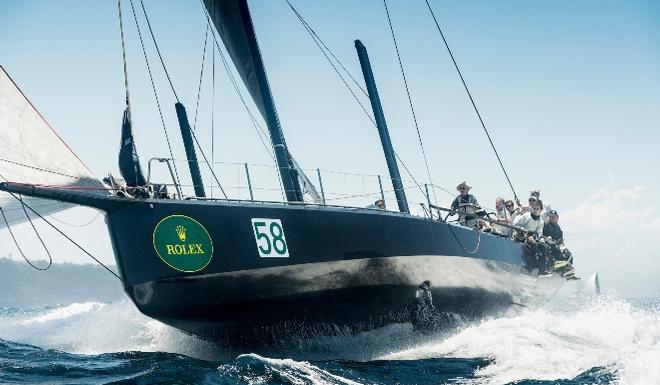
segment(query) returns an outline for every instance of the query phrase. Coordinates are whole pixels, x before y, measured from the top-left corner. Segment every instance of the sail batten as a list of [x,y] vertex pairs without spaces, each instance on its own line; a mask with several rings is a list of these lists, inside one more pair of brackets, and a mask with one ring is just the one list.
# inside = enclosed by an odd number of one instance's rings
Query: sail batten
[[[107,194],[105,187],[82,162],[45,120],[18,87],[4,69],[0,67],[0,181],[50,186],[66,189],[83,189],[92,194]],[[11,195],[0,192],[0,206],[5,213],[10,224],[16,224],[27,220],[19,202]],[[72,206],[59,202],[25,197],[25,202],[39,211],[43,215],[63,210]],[[7,226],[5,222],[0,220],[0,229]]]

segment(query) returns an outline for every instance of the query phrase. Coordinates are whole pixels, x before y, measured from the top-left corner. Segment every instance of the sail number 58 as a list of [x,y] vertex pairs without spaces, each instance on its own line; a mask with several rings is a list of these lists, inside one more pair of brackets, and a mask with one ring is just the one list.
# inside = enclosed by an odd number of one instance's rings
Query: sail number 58
[[254,218],[251,219],[257,247],[260,257],[289,257],[288,249],[283,228],[280,219]]

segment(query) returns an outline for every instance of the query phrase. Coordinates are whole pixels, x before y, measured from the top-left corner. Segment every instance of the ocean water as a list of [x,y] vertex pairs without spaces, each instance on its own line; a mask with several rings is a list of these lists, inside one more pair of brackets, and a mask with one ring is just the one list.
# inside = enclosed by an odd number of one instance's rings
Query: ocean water
[[353,336],[340,333],[335,336],[290,341],[258,351],[241,352],[191,337],[142,315],[126,300],[110,303],[86,302],[38,309],[0,308],[0,384],[7,384],[311,384],[632,384],[649,385],[660,384],[660,304],[657,300],[631,301],[613,296],[578,300],[566,298],[535,309],[529,308],[508,316],[465,323],[434,334],[420,334],[406,324],[394,325]]

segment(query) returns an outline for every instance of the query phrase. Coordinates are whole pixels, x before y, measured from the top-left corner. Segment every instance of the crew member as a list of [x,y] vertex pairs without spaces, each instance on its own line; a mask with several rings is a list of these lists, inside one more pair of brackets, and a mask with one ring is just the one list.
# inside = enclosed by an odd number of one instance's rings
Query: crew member
[[367,208],[385,210],[386,207],[383,199],[379,199],[375,201],[374,204],[367,206]]
[[556,210],[550,210],[548,213],[548,222],[544,224],[543,231],[543,236],[559,244],[563,244],[563,232],[561,228],[558,223],[559,216]]
[[472,194],[468,194],[471,187],[464,181],[456,187],[460,194],[452,201],[451,209],[459,214],[459,223],[468,227],[476,227],[477,223],[476,210],[477,212],[478,204],[477,199]]
[[536,205],[539,200],[536,196],[532,195],[528,198],[528,205],[526,206],[522,206],[519,200],[516,201],[519,207],[518,208],[519,213],[522,214],[530,212],[532,212],[534,205]]
[[492,232],[497,235],[504,236],[508,237],[510,232],[509,228],[500,224],[511,225],[511,218],[507,210],[505,201],[502,197],[497,197],[495,202],[496,216],[496,222],[491,223]]
[[516,218],[516,221],[512,224],[525,230],[529,236],[537,235],[535,236],[540,237],[543,235],[543,222],[540,217],[540,215],[543,209],[542,204],[537,203],[532,206],[532,212],[527,212]]
[[[543,202],[543,206],[544,208],[541,214],[541,217],[544,222],[544,223],[548,223],[549,217],[549,211],[551,211],[551,208],[548,202]],[[541,199],[540,194],[540,190],[536,189],[530,191],[530,196],[534,196],[539,202]]]
[[516,218],[516,217],[520,215],[520,209],[515,207],[513,200],[508,200],[505,202],[505,206],[511,221],[512,223]]
[[548,272],[551,267],[551,261],[548,257],[548,248],[542,237],[543,233],[543,222],[540,215],[543,209],[542,202],[537,202],[532,208],[532,212],[528,212],[517,218],[514,225],[523,229],[517,234],[517,238],[526,243],[531,253],[532,260],[530,261],[530,266],[537,268],[542,273]]
[[545,224],[543,230],[543,234],[549,247],[549,252],[554,262],[554,268],[563,274],[570,271],[572,268],[572,253],[564,245],[563,232],[558,223],[559,219],[559,216],[556,210],[550,210],[548,213],[548,223]]

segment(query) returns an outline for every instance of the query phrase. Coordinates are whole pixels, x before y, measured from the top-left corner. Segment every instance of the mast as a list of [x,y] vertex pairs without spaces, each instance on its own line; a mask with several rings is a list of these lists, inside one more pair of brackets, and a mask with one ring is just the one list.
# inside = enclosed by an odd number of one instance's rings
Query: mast
[[298,173],[295,169],[288,150],[280,124],[256,37],[249,10],[246,0],[203,0],[211,19],[251,96],[264,119],[268,128],[272,145],[275,153],[276,160],[287,201],[302,201],[303,197],[298,179]]
[[181,103],[177,102],[175,105],[176,112],[183,140],[187,162],[189,167],[196,197],[206,197],[201,175],[196,155],[190,126],[185,108]]
[[369,96],[382,145],[394,189],[398,205],[400,212],[409,213],[409,209],[394,152],[376,85],[366,48],[359,40],[355,40],[355,46],[357,51]]
[[147,184],[142,171],[135,143],[131,116],[127,61],[121,5],[121,0],[118,0],[118,9],[122,55],[124,77],[125,95],[125,108],[122,121],[120,149],[118,159],[118,164],[120,173],[128,186],[133,187],[143,186]]

